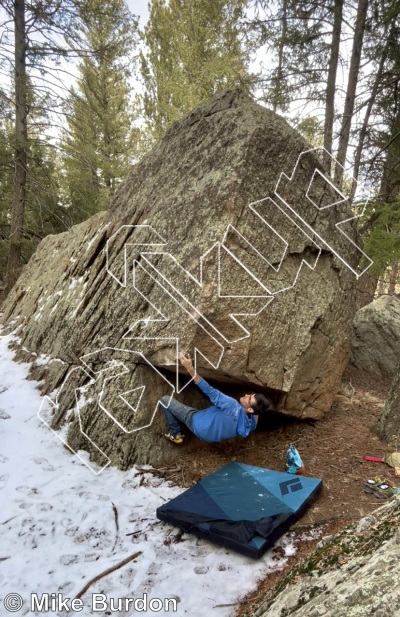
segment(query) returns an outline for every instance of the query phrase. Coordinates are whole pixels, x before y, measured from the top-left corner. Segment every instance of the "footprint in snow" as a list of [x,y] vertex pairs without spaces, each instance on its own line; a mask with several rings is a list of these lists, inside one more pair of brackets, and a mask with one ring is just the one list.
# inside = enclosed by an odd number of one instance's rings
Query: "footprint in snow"
[[88,500],[93,498],[93,493],[92,493],[88,491],[82,491],[78,493],[78,495],[80,498]]
[[96,561],[99,559],[100,555],[96,553],[90,553],[85,555],[84,560],[86,562],[91,562]]
[[141,518],[139,513],[135,512],[133,513],[131,513],[128,518],[128,522],[131,523],[137,522],[139,520],[143,521],[147,521],[149,519],[145,518]]
[[35,534],[39,534],[42,530],[41,525],[37,524],[33,518],[24,518],[21,524],[21,528],[18,534],[19,537],[23,538],[23,542],[24,546],[34,549],[38,547],[38,540]]
[[0,476],[0,490],[1,490],[5,487],[10,476],[8,475],[10,474],[4,474]]
[[0,419],[7,420],[5,419],[10,419],[11,417],[4,409],[0,409]]
[[110,498],[106,495],[100,494],[102,495],[95,495],[89,491],[82,491],[78,493],[79,497],[86,500],[95,499],[102,501],[108,501]]
[[196,546],[198,547],[193,547],[190,553],[191,556],[194,557],[203,557],[207,555],[209,553],[209,549],[207,548],[200,547]]
[[24,528],[29,528],[31,531],[35,525],[35,521],[33,518],[29,517],[28,518],[24,518],[21,523],[21,533]]
[[199,566],[194,568],[194,572],[197,574],[204,574],[208,572],[209,568],[208,566]]
[[123,585],[128,586],[132,583],[135,577],[137,570],[134,568],[127,568],[120,574],[119,579]]
[[49,503],[39,503],[41,504],[37,504],[37,508],[41,511],[49,511],[53,509],[53,505]]
[[38,489],[26,486],[21,485],[21,486],[16,487],[16,491],[17,491],[28,497],[31,497],[35,495],[38,495],[39,493]]
[[79,559],[78,555],[62,555],[59,560],[62,565],[69,565],[77,563]]
[[50,464],[46,458],[34,458],[34,462],[38,465],[45,471],[54,471],[54,467]]
[[4,463],[8,461],[8,458],[1,454],[0,455],[0,463]]
[[77,526],[70,526],[65,530],[64,535],[71,537],[75,536],[80,527]]
[[61,519],[60,523],[62,527],[66,528],[71,526],[71,525],[73,522],[73,520],[67,517]]
[[39,521],[38,521],[33,518],[29,517],[23,519],[21,524],[21,528],[18,535],[23,536],[28,535],[34,532],[38,533],[42,531],[42,526]]
[[22,509],[27,509],[31,508],[33,504],[32,503],[28,503],[24,502],[20,504],[19,503],[19,508]]
[[64,596],[68,594],[73,590],[75,586],[73,582],[68,581],[62,585],[61,584],[58,588],[58,592],[63,594]]
[[147,574],[150,575],[154,575],[158,574],[162,566],[161,565],[161,564],[154,562],[152,562],[149,567],[147,571]]
[[122,488],[127,489],[135,489],[137,486],[137,481],[130,479],[126,480],[122,483]]
[[1,394],[7,391],[9,388],[5,386],[1,386],[3,387],[0,387],[0,394]]
[[90,528],[86,533],[78,535],[74,538],[74,542],[79,544],[84,543],[88,543],[92,549],[103,549],[108,548],[113,545],[114,541],[114,536],[108,530],[104,529],[100,529]]

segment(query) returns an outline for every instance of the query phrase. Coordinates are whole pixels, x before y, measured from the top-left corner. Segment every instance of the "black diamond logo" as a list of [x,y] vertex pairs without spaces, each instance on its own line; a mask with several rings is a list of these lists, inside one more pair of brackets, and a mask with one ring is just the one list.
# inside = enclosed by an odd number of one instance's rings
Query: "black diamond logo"
[[287,495],[291,492],[296,492],[302,489],[303,487],[300,478],[294,478],[294,479],[284,482],[280,483],[279,485],[281,490],[281,494],[283,495]]

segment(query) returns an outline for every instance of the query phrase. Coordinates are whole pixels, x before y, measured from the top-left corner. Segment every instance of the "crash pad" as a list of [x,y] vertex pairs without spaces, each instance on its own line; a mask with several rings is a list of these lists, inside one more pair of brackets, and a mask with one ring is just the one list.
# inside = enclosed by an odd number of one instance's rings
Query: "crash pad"
[[322,489],[322,481],[319,479],[295,475],[240,463],[232,462],[206,477],[180,495],[159,507],[156,512],[158,518],[197,536],[254,558],[259,558],[306,512]]

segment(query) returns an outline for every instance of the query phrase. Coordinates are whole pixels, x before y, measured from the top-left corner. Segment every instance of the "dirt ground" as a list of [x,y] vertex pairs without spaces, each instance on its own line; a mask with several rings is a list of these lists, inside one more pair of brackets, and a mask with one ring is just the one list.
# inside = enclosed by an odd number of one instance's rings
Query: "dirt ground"
[[[323,479],[323,491],[309,511],[291,529],[299,535],[308,529],[323,526],[323,535],[334,533],[355,520],[374,510],[382,504],[380,498],[362,491],[366,480],[377,475],[383,478],[389,478],[393,484],[400,486],[400,478],[395,478],[387,465],[364,461],[365,454],[380,456],[392,450],[380,441],[375,433],[376,423],[381,413],[390,383],[349,366],[343,377],[341,389],[332,408],[325,418],[319,421],[306,422],[284,418],[275,419],[266,430],[258,430],[246,440],[238,440],[217,444],[205,444],[200,450],[189,443],[183,447],[181,457],[170,466],[160,465],[155,473],[184,487],[188,487],[229,462],[234,461],[284,471],[285,452],[290,443],[294,443],[298,449],[306,466],[306,475]],[[275,583],[306,554],[313,550],[318,540],[297,543],[297,553],[290,559],[285,569],[266,578],[252,596],[245,599],[237,614],[241,617],[252,614],[251,605],[263,589]]]

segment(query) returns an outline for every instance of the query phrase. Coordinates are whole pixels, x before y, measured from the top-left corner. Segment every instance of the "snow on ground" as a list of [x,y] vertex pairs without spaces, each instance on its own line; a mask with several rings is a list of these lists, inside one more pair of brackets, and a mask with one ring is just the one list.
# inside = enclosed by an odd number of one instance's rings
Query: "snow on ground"
[[[135,468],[124,472],[109,467],[96,477],[77,456],[71,455],[54,434],[37,416],[42,400],[35,382],[27,380],[29,365],[12,362],[13,352],[7,348],[13,336],[7,335],[0,338],[0,616],[10,614],[3,607],[17,608],[20,595],[23,607],[13,613],[18,615],[65,614],[98,615],[134,615],[138,613],[198,617],[208,616],[223,617],[234,616],[238,601],[257,586],[257,581],[273,570],[283,567],[287,557],[295,552],[292,535],[288,534],[280,540],[278,552],[270,549],[261,560],[255,561],[191,536],[156,519],[157,507],[183,490]],[[82,597],[81,603],[70,603],[90,579],[135,553],[140,553],[135,559],[92,585]],[[99,595],[92,600],[92,594],[104,594],[107,599]],[[36,599],[39,604],[30,605]]]

